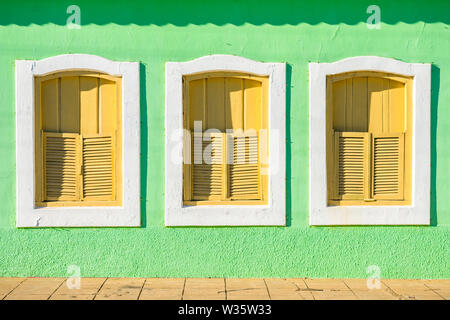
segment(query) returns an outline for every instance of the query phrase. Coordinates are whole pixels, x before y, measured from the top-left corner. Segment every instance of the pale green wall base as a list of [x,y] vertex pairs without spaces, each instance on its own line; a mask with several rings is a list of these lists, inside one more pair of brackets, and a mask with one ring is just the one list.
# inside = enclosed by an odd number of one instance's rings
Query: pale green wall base
[[382,278],[449,278],[448,230],[418,227],[400,228],[311,228],[306,227],[288,228],[183,228],[163,229],[156,226],[143,229],[109,230],[94,229],[84,230],[38,230],[0,231],[2,242],[1,276],[67,276],[67,265],[80,265],[82,276],[176,277],[319,277],[364,278],[368,276],[366,270],[369,265],[376,265],[380,267]]
[[[380,30],[369,30],[366,26],[368,4],[357,1],[311,1],[303,5],[298,1],[174,1],[170,3],[151,1],[76,1],[81,9],[82,26],[81,30],[71,30],[65,27],[69,2],[27,1],[4,3],[0,7],[0,276],[67,276],[68,265],[79,265],[82,276],[172,276],[283,277],[367,277],[366,270],[369,265],[379,265],[382,278],[450,278],[450,150],[448,146],[450,131],[450,46],[449,23],[450,1],[376,1],[381,9],[382,26]],[[142,205],[143,228],[15,229],[15,136],[14,59],[39,59],[65,53],[87,53],[103,56],[112,60],[141,61]],[[261,62],[287,62],[287,228],[243,227],[239,228],[164,228],[164,62],[169,61],[185,61],[205,55],[219,53],[240,55]],[[432,63],[431,226],[425,227],[308,227],[308,62],[330,62],[357,55],[374,55],[394,58],[402,61]]]

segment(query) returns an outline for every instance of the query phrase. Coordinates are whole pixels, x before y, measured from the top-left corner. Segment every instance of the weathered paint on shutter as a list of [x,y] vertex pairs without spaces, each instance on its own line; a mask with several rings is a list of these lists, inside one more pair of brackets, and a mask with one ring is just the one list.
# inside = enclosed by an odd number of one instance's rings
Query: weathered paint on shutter
[[258,136],[257,134],[250,135],[242,134],[234,134],[232,135],[227,135],[228,139],[227,149],[228,151],[229,175],[229,194],[232,199],[258,200],[261,199],[261,191],[260,166],[259,159]]
[[338,199],[354,199],[363,200],[365,197],[367,169],[368,137],[367,133],[347,132],[336,132],[335,135],[336,164],[337,166],[335,171],[337,175],[337,193]]
[[88,200],[114,200],[114,174],[115,170],[114,165],[114,139],[113,135],[105,135],[100,134],[96,135],[82,136],[82,152],[83,194],[83,199]]
[[72,201],[79,200],[78,178],[79,174],[79,137],[77,134],[61,133],[53,133],[43,132],[43,164],[44,190],[45,200],[56,201]]
[[193,164],[192,166],[193,174],[192,188],[193,192],[192,200],[220,200],[225,198],[224,191],[225,180],[224,169],[224,158],[223,133],[205,133],[193,137]]
[[392,199],[399,200],[403,199],[403,172],[404,168],[403,164],[404,154],[404,134],[373,134],[373,144],[372,161],[373,171],[372,175],[373,183],[373,199]]

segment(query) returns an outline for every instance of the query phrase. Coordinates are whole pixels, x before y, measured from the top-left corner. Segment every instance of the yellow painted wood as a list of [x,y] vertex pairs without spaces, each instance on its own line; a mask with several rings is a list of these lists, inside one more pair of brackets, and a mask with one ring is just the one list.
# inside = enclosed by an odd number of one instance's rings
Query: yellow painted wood
[[45,200],[79,200],[80,196],[79,193],[77,175],[78,177],[78,159],[79,155],[78,144],[79,135],[66,133],[53,133],[43,132],[43,162],[44,190]]
[[41,83],[41,100],[40,104],[42,109],[41,113],[42,121],[42,130],[49,132],[59,132],[59,79],[54,79]]
[[224,134],[220,133],[204,133],[203,135],[199,134],[197,138],[194,135],[193,142],[193,154],[194,161],[193,168],[192,199],[197,200],[222,200],[224,197],[224,181],[223,168],[224,164],[223,160],[224,148]]
[[98,104],[99,100],[98,95],[98,79],[90,77],[79,77],[80,85],[80,102],[81,124],[81,134],[97,134],[99,131]]
[[109,133],[117,131],[117,102],[116,83],[112,81],[99,78],[99,103],[98,107],[99,121],[99,133]]
[[60,125],[59,132],[76,133],[80,133],[80,111],[79,107],[80,101],[79,77],[64,77],[60,79],[60,112]]
[[253,130],[257,133],[261,129],[262,125],[261,121],[262,115],[262,106],[263,108],[262,99],[262,93],[261,82],[249,79],[245,79],[244,82],[245,87],[244,96],[245,107],[244,110],[244,131],[248,131]]
[[245,79],[235,78],[225,78],[225,107],[226,121],[225,125],[227,129],[240,130],[244,130],[244,83]]
[[255,134],[244,134],[239,134],[229,135],[231,139],[231,143],[229,143],[229,154],[232,154],[231,161],[229,165],[229,194],[231,199],[248,200],[261,200],[261,187],[260,170],[258,146],[258,136]]
[[114,164],[115,154],[114,146],[115,146],[113,134],[99,134],[95,135],[82,135],[82,154],[83,164],[82,162],[83,191],[82,196],[84,200],[98,201],[99,200],[114,200],[114,193],[115,182],[114,176],[115,168]]
[[[121,117],[122,83],[121,78],[83,71],[78,72],[74,71],[54,74],[36,78],[36,149],[36,196],[35,203],[39,206],[55,206],[120,205],[122,200],[122,169],[121,161],[122,147],[121,142],[122,130]],[[61,136],[52,136],[53,133]]]
[[351,80],[353,80],[352,94],[353,116],[353,131],[358,132],[367,132],[368,128],[368,109],[367,86],[367,77],[356,77]]
[[335,169],[337,185],[337,190],[336,194],[338,199],[356,199],[363,200],[365,192],[365,179],[364,174],[367,169],[366,166],[366,154],[368,137],[368,133],[352,132],[335,132],[335,161],[336,169]]
[[221,78],[212,78],[207,80],[206,85],[206,106],[207,110],[206,115],[206,119],[205,129],[216,129],[224,132],[226,128],[226,124],[225,101],[225,91],[224,93],[225,84],[224,78],[220,77]]
[[[326,122],[327,142],[327,192],[330,205],[386,205],[403,203],[408,205],[411,201],[411,190],[412,106],[412,78],[389,74],[363,71],[337,75],[327,77],[327,118]],[[351,135],[360,132],[366,134],[363,154],[364,164],[362,172],[354,171],[363,176],[363,199],[360,198],[360,181],[351,175],[347,175],[340,166],[340,162],[361,160],[353,155],[346,157],[338,149],[343,146],[342,136]],[[386,166],[390,168],[394,167],[399,171],[394,174],[390,171],[382,172]],[[391,151],[396,145],[397,151]],[[358,195],[350,194],[357,191]],[[384,150],[385,145],[388,149]]]
[[392,133],[384,133],[382,134],[373,134],[372,141],[373,148],[372,157],[372,166],[373,170],[372,177],[372,191],[374,199],[403,200],[404,147],[404,135],[401,133],[396,134]]
[[[184,102],[184,127],[190,132],[192,147],[191,160],[193,164],[185,163],[183,167],[183,192],[185,204],[215,201],[219,201],[223,204],[234,204],[238,201],[252,199],[264,199],[267,191],[267,169],[265,175],[261,175],[261,166],[268,167],[268,145],[267,132],[263,132],[264,144],[262,148],[258,147],[259,138],[256,138],[256,150],[249,150],[257,153],[258,162],[252,166],[256,168],[241,167],[250,172],[257,170],[257,188],[246,193],[244,189],[248,188],[245,182],[236,180],[238,172],[232,161],[228,161],[229,155],[233,156],[234,144],[228,145],[228,136],[224,134],[243,134],[245,129],[251,135],[259,137],[259,129],[268,130],[268,87],[267,78],[237,73],[221,72],[205,74],[199,74],[183,78]],[[205,167],[205,164],[195,163],[195,158],[205,151],[205,141],[196,140],[194,136],[194,128],[197,121],[202,121],[202,126],[196,129],[201,132],[210,129],[220,132],[222,150],[219,150],[224,162],[219,166],[213,165]],[[247,176],[239,171],[240,177],[244,177],[251,184],[254,178],[251,174]],[[184,141],[185,159],[189,159],[187,138]],[[261,156],[266,160],[263,164],[259,161]],[[235,179],[230,175],[235,172]],[[218,179],[220,170],[220,183]],[[221,191],[219,195],[219,186]]]

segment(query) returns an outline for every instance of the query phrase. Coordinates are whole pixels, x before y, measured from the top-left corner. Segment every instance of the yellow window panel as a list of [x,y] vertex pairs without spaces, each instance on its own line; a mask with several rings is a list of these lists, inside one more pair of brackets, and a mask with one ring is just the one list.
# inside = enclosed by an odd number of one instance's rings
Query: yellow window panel
[[[259,152],[259,129],[267,130],[268,126],[266,114],[268,105],[267,84],[267,78],[237,73],[213,72],[215,73],[199,74],[184,77],[184,126],[191,133],[191,137],[185,137],[183,148],[185,160],[191,158],[191,163],[185,163],[183,167],[183,192],[185,204],[189,205],[202,204],[252,204],[252,201],[262,201],[267,190],[267,177],[261,178],[261,164]],[[221,163],[195,163],[195,157],[204,154],[209,145],[214,147],[214,154],[223,159]],[[198,140],[193,137],[194,125],[200,132],[212,128],[221,132],[208,136],[213,140],[202,141],[199,134]],[[244,155],[237,155],[244,160],[250,157],[257,159],[256,163],[233,163],[234,159],[227,163],[227,157],[233,157],[235,150],[237,154],[243,150]],[[234,137],[248,131],[252,133],[244,140],[244,146],[241,151],[239,143],[234,144],[234,140],[230,140],[228,134]],[[267,146],[262,149],[267,153]],[[197,122],[201,120],[202,127]],[[265,160],[268,154],[263,154]]]
[[78,200],[80,198],[78,185],[79,167],[79,136],[76,134],[62,133],[53,133],[43,132],[43,164],[44,190],[45,200],[55,201]]
[[256,134],[248,135],[250,134],[227,134],[228,141],[227,146],[228,156],[229,176],[229,194],[231,199],[248,200],[261,200],[261,187],[259,154],[258,141],[258,135]]
[[36,180],[37,184],[35,201],[38,206],[120,205],[122,188],[121,155],[122,151],[121,140],[121,79],[91,72],[80,71],[78,72],[63,72],[36,78],[36,166]]
[[60,116],[60,121],[59,132],[76,133],[80,133],[80,98],[79,77],[64,77],[60,79],[60,106],[59,110]]
[[82,153],[83,193],[83,200],[87,201],[110,200],[114,200],[114,174],[115,170],[114,165],[114,135],[90,135],[82,137]]
[[362,200],[365,198],[366,190],[366,173],[368,169],[367,165],[368,135],[367,133],[352,132],[335,132],[335,144],[336,156],[335,161],[336,167],[335,171],[337,184],[336,187],[337,191],[336,193],[337,199],[347,199]]
[[404,144],[404,136],[401,132],[397,134],[391,133],[389,134],[373,134],[372,142],[373,148],[372,156],[373,178],[373,199],[381,199],[402,200],[403,196]]
[[225,198],[224,189],[225,184],[224,167],[224,141],[222,133],[200,133],[196,134],[193,134],[193,166],[193,170],[192,174],[193,178],[192,188],[193,192],[193,200],[221,200]]
[[[411,199],[411,183],[412,113],[411,94],[412,78],[376,72],[363,71],[329,76],[327,80],[327,169],[328,197],[330,205],[382,205],[409,204]],[[364,134],[364,148],[361,143]]]

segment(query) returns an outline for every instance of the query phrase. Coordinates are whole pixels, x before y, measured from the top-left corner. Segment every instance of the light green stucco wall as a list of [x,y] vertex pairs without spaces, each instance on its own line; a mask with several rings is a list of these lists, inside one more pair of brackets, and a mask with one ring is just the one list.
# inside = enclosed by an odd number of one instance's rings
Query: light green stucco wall
[[[0,276],[67,276],[67,265],[80,265],[82,276],[218,276],[241,277],[365,277],[368,265],[379,265],[383,278],[450,278],[450,143],[450,41],[449,24],[450,1],[312,1],[302,5],[300,1],[157,1],[107,1],[34,1],[0,2]],[[15,229],[15,110],[14,59],[38,59],[66,53],[89,53],[120,61],[141,61],[142,228],[71,228]],[[210,227],[164,228],[164,62],[169,61],[185,61],[206,55],[220,53],[238,55],[260,61],[287,63],[287,227]],[[308,222],[308,62],[330,62],[357,55],[374,55],[394,58],[407,62],[432,63],[432,132],[431,227],[309,227]],[[66,9],[71,3],[81,6],[82,30],[69,30],[65,25],[67,17]],[[380,30],[369,30],[365,25],[368,15],[365,10],[372,3],[381,7],[382,26]]]

